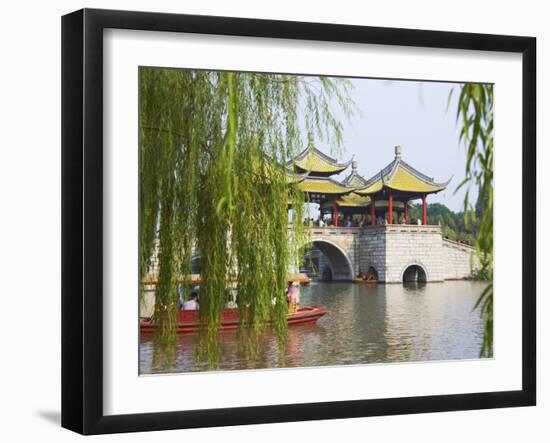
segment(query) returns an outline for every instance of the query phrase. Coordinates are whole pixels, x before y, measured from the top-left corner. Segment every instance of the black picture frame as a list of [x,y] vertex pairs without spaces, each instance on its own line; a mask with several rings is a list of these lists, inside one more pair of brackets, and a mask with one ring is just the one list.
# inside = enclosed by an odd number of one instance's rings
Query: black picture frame
[[[536,83],[536,38],[402,29],[173,14],[83,9],[64,16],[62,20],[62,426],[83,434],[94,434],[327,419],[536,405]],[[103,31],[108,28],[340,42],[517,53],[522,55],[523,76],[522,119],[522,191],[523,195],[522,272],[522,390],[493,392],[280,405],[105,416],[103,412],[103,340],[102,336],[103,310],[102,286],[103,280]]]

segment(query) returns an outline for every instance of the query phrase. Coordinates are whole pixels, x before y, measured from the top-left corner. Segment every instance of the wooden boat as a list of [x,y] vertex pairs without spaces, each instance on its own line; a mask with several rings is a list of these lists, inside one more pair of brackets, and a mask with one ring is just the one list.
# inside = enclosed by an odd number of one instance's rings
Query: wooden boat
[[355,282],[358,283],[377,283],[377,280],[375,279],[366,279],[366,280],[362,278],[355,278]]
[[[292,325],[315,322],[328,312],[327,307],[314,305],[301,307],[293,314],[288,314],[287,319],[288,325]],[[195,333],[199,331],[200,325],[198,311],[194,310],[180,311],[177,314],[177,323],[176,333]],[[226,308],[222,312],[220,331],[224,331],[237,329],[239,325],[239,310],[236,308]],[[153,333],[157,327],[152,318],[142,318],[140,324],[140,329],[141,333]]]

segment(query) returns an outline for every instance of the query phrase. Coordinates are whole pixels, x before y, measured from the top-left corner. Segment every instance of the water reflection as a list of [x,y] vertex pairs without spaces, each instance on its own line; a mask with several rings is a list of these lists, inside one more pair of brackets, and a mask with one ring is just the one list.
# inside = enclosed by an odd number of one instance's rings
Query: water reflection
[[[271,334],[267,336],[263,354],[255,362],[248,358],[233,330],[219,334],[222,353],[220,370],[319,366],[408,361],[418,361],[478,358],[484,330],[478,313],[471,310],[484,287],[483,283],[463,281],[449,281],[444,283],[414,283],[390,285],[336,283],[318,283],[302,288],[301,302],[306,305],[317,304],[326,306],[330,312],[314,324],[295,325],[288,329],[286,355],[279,355],[275,337]],[[173,372],[198,371],[205,370],[205,366],[195,363],[195,335],[179,335]],[[153,345],[152,336],[142,336],[140,346],[140,366],[142,374],[154,372],[151,367]]]

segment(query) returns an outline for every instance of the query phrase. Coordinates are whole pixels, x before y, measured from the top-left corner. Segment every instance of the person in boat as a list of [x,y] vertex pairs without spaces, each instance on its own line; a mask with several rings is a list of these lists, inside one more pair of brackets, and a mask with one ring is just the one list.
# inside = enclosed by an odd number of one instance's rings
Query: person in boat
[[297,282],[289,282],[287,290],[287,300],[289,307],[289,313],[293,314],[297,311],[298,299],[299,298],[298,293]]
[[195,292],[192,292],[190,300],[184,302],[183,306],[183,310],[198,310],[199,308],[198,297],[198,293],[194,291]]

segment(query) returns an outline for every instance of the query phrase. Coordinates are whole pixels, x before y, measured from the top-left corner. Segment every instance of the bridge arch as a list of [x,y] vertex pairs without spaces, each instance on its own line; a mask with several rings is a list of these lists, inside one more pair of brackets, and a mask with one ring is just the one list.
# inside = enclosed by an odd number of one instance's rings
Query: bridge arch
[[429,279],[428,273],[425,266],[417,262],[412,262],[404,267],[401,273],[401,280],[403,283],[414,282],[422,283],[426,283]]
[[[352,261],[347,253],[337,244],[328,240],[320,238],[314,238],[305,245],[311,245],[311,244],[324,254],[331,266],[332,279],[336,280],[345,281],[343,280],[351,281],[354,277]],[[324,270],[319,270],[321,274]]]

